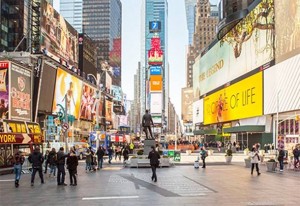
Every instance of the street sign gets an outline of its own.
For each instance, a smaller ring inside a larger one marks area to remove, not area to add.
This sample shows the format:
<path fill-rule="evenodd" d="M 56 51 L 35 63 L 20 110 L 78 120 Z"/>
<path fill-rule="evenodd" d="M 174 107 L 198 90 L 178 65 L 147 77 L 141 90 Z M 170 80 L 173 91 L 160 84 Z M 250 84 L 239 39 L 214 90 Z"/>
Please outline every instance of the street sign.
<path fill-rule="evenodd" d="M 69 124 L 65 122 L 65 124 L 64 122 L 62 126 L 63 130 L 68 130 L 69 128 Z"/>

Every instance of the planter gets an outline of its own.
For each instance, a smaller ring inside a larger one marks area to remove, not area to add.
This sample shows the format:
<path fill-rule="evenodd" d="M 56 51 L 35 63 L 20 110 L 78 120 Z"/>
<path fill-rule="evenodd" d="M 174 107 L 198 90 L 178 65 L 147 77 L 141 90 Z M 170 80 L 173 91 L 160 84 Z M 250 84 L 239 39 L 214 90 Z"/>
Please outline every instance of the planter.
<path fill-rule="evenodd" d="M 275 170 L 277 166 L 277 162 L 266 162 L 267 167 L 267 171 L 270 172 L 275 172 Z"/>
<path fill-rule="evenodd" d="M 131 158 L 130 161 L 130 167 L 138 167 L 138 159 L 136 158 Z"/>
<path fill-rule="evenodd" d="M 230 164 L 232 160 L 232 156 L 225 156 L 226 162 L 226 163 Z"/>
<path fill-rule="evenodd" d="M 248 168 L 252 167 L 251 166 L 251 160 L 247 158 L 248 159 L 244 159 L 245 163 L 245 167 Z"/>

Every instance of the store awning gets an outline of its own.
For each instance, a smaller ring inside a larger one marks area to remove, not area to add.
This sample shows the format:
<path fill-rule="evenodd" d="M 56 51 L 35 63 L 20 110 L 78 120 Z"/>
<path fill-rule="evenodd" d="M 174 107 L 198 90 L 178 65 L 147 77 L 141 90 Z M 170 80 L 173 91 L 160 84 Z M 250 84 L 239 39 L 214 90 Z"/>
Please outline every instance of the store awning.
<path fill-rule="evenodd" d="M 240 126 L 225 128 L 223 128 L 223 132 L 226 133 L 242 133 L 251 132 L 253 133 L 258 132 L 256 133 L 261 132 L 265 132 L 265 126 L 263 125 L 243 125 L 245 126 Z"/>
<path fill-rule="evenodd" d="M 194 135 L 217 135 L 217 130 L 215 129 L 209 129 L 203 130 L 205 129 L 201 129 L 199 130 L 194 130 Z"/>

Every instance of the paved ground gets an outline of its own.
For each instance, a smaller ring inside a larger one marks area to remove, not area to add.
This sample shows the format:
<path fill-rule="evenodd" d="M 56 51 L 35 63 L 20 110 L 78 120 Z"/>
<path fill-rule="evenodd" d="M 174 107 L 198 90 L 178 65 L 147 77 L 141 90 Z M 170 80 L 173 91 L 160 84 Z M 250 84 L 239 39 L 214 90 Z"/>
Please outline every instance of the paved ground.
<path fill-rule="evenodd" d="M 93 173 L 86 173 L 84 170 L 84 163 L 80 162 L 78 173 L 79 178 L 77 187 L 67 186 L 57 186 L 54 178 L 46 177 L 46 184 L 41 184 L 37 175 L 34 188 L 30 186 L 30 174 L 23 174 L 20 187 L 16 189 L 13 184 L 13 175 L 6 175 L 0 176 L 0 206 L 17 205 L 73 205 L 119 205 L 142 206 L 147 205 L 156 206 L 160 205 L 167 206 L 184 205 L 188 206 L 197 205 L 231 205 L 300 205 L 299 188 L 299 184 L 300 172 L 288 171 L 287 170 L 282 173 L 267 173 L 264 165 L 260 165 L 262 174 L 259 176 L 255 175 L 251 176 L 249 170 L 240 164 L 224 165 L 211 165 L 204 169 L 194 169 L 192 165 L 184 165 L 158 169 L 158 183 L 151 182 L 151 169 L 147 168 L 124 168 L 117 164 L 111 165 L 106 165 L 103 170 Z M 69 183 L 69 177 L 67 173 L 66 183 Z"/>

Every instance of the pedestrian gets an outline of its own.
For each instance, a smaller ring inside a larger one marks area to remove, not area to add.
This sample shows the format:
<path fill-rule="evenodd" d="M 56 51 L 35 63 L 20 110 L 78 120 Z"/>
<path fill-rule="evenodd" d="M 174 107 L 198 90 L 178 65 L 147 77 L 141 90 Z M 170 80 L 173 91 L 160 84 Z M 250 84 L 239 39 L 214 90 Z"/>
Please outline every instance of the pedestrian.
<path fill-rule="evenodd" d="M 259 168 L 258 164 L 260 160 L 260 158 L 256 147 L 253 147 L 251 153 L 251 165 L 252 163 L 251 171 L 251 175 L 253 175 L 254 166 L 256 166 L 257 175 L 258 175 L 262 174 L 259 172 Z"/>
<path fill-rule="evenodd" d="M 155 146 L 151 146 L 152 150 L 149 152 L 148 159 L 150 159 L 150 163 L 152 171 L 152 178 L 151 176 L 152 181 L 157 182 L 156 168 L 159 167 L 159 161 L 160 157 L 159 153 L 155 150 Z"/>
<path fill-rule="evenodd" d="M 205 160 L 208 155 L 206 150 L 202 147 L 200 150 L 200 156 L 203 163 L 202 168 L 206 168 L 206 165 Z"/>
<path fill-rule="evenodd" d="M 124 163 L 123 161 L 125 167 L 126 163 L 126 162 L 129 158 L 129 150 L 127 146 L 125 146 L 123 150 Z"/>
<path fill-rule="evenodd" d="M 57 167 L 58 171 L 57 176 L 57 185 L 60 186 L 60 185 L 63 186 L 67 186 L 67 184 L 65 184 L 65 159 L 68 155 L 64 153 L 64 148 L 62 147 L 60 147 L 59 152 L 57 154 Z"/>
<path fill-rule="evenodd" d="M 297 144 L 294 150 L 293 149 L 294 161 L 294 167 L 295 169 L 298 168 L 299 159 L 300 153 L 298 146 L 299 147 Z"/>
<path fill-rule="evenodd" d="M 151 124 L 152 126 L 154 125 L 151 114 L 149 114 L 149 110 L 146 110 L 146 112 L 143 116 L 142 121 L 143 131 L 145 132 L 146 138 L 147 140 L 148 138 L 148 130 L 149 132 L 152 140 L 153 138 L 154 140 L 153 135 L 151 129 Z"/>
<path fill-rule="evenodd" d="M 87 173 L 87 170 L 91 171 L 92 167 L 91 169 L 92 157 L 93 159 L 92 154 L 90 151 L 90 149 L 87 149 L 86 154 L 86 168 L 85 169 Z"/>
<path fill-rule="evenodd" d="M 283 149 L 284 148 L 279 148 L 278 160 L 280 165 L 280 172 L 283 172 L 283 167 L 284 167 L 283 163 L 285 155 L 285 153 Z"/>
<path fill-rule="evenodd" d="M 71 149 L 70 154 L 67 159 L 67 168 L 69 172 L 70 178 L 70 186 L 77 186 L 77 181 L 76 176 L 78 163 L 78 159 L 76 155 L 75 151 L 72 150 Z"/>
<path fill-rule="evenodd" d="M 110 146 L 108 149 L 108 159 L 109 157 L 108 163 L 111 164 L 111 162 L 113 154 L 113 150 Z"/>
<path fill-rule="evenodd" d="M 48 160 L 49 150 L 46 150 L 46 152 L 44 156 L 45 164 L 45 169 L 44 173 L 46 174 L 47 172 L 49 161 Z"/>
<path fill-rule="evenodd" d="M 54 178 L 56 174 L 57 158 L 57 154 L 55 148 L 51 148 L 53 149 L 49 152 L 48 159 L 48 161 L 50 169 L 50 170 L 49 176 L 50 178 L 52 173 Z"/>
<path fill-rule="evenodd" d="M 100 146 L 99 147 L 96 154 L 97 154 L 98 162 L 98 170 L 101 169 L 102 169 L 103 162 L 103 158 L 105 153 L 103 148 L 104 147 Z"/>
<path fill-rule="evenodd" d="M 41 152 L 40 154 L 40 148 L 37 146 L 36 146 L 33 152 L 29 155 L 28 160 L 32 165 L 31 185 L 32 186 L 34 186 L 34 181 L 37 170 L 39 173 L 39 175 L 41 180 L 41 184 L 44 184 L 43 170 L 42 165 L 44 161 L 44 157 L 43 156 Z"/>
<path fill-rule="evenodd" d="M 19 187 L 19 182 L 21 175 L 22 170 L 22 166 L 25 160 L 24 156 L 22 155 L 21 151 L 17 151 L 13 157 L 13 160 L 12 161 L 14 165 L 15 181 L 15 186 L 16 188 Z"/>

